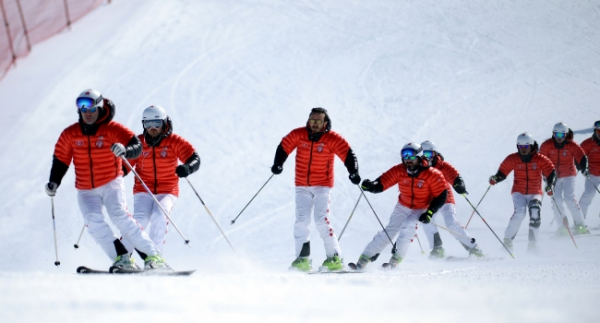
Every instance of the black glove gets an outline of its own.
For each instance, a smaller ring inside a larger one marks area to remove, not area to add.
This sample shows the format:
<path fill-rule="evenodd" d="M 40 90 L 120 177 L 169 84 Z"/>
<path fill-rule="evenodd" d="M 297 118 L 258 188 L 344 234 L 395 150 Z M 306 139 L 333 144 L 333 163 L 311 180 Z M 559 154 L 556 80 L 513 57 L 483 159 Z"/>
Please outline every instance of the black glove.
<path fill-rule="evenodd" d="M 581 171 L 582 175 L 586 177 L 589 177 L 590 173 L 588 168 L 585 168 L 585 169 Z"/>
<path fill-rule="evenodd" d="M 366 191 L 371 191 L 374 187 L 376 184 L 376 183 L 368 179 L 365 179 L 362 183 L 361 188 Z"/>
<path fill-rule="evenodd" d="M 283 169 L 282 165 L 274 164 L 271 168 L 272 173 L 276 175 L 278 175 L 282 173 Z"/>
<path fill-rule="evenodd" d="M 45 185 L 45 190 L 47 195 L 53 197 L 51 196 L 55 196 L 57 188 L 58 188 L 58 184 L 53 182 L 50 182 Z"/>
<path fill-rule="evenodd" d="M 349 175 L 350 182 L 351 181 L 353 184 L 358 185 L 360 183 L 361 179 L 360 175 L 357 173 L 353 173 Z"/>
<path fill-rule="evenodd" d="M 553 194 L 553 186 L 551 185 L 547 185 L 545 188 L 545 190 L 548 196 L 552 196 Z"/>
<path fill-rule="evenodd" d="M 190 166 L 186 164 L 182 164 L 177 166 L 175 172 L 180 178 L 183 177 L 187 177 L 191 172 Z"/>
<path fill-rule="evenodd" d="M 431 220 L 431 217 L 433 213 L 431 210 L 429 210 L 419 216 L 419 221 L 426 224 L 427 222 L 428 224 Z"/>
<path fill-rule="evenodd" d="M 455 191 L 460 194 L 468 194 L 468 191 L 467 193 L 466 188 L 464 184 L 465 183 L 456 183 L 454 186 Z"/>

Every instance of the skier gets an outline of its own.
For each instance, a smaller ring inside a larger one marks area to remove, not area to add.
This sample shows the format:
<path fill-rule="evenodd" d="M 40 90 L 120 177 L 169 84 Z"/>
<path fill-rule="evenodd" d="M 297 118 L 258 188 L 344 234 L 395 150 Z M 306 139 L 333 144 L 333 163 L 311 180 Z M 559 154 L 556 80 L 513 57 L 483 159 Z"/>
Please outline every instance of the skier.
<path fill-rule="evenodd" d="M 497 173 L 489 178 L 490 185 L 494 185 L 506 179 L 510 172 L 514 170 L 514 180 L 511 192 L 514 205 L 514 212 L 509 221 L 504 237 L 504 243 L 507 248 L 512 251 L 513 247 L 513 241 L 528 210 L 530 215 L 528 243 L 528 251 L 536 254 L 539 250 L 537 244 L 541 222 L 541 201 L 543 192 L 541 190 L 542 176 L 546 177 L 546 185 L 545 190 L 548 195 L 552 196 L 556 174 L 553 164 L 549 159 L 538 152 L 538 144 L 530 134 L 525 132 L 521 134 L 517 137 L 517 153 L 513 153 L 507 156 L 501 164 Z"/>
<path fill-rule="evenodd" d="M 437 145 L 430 141 L 425 141 L 421 143 L 424 158 L 429 162 L 432 167 L 441 171 L 447 183 L 448 194 L 445 204 L 432 217 L 432 219 L 439 218 L 439 213 L 443 216 L 446 227 L 450 230 L 458 233 L 463 236 L 453 235 L 470 254 L 479 257 L 484 257 L 483 253 L 475 242 L 471 242 L 473 239 L 469 237 L 467 232 L 458 221 L 456 217 L 454 197 L 452 191 L 452 186 L 458 194 L 467 194 L 464 181 L 456 169 L 449 163 L 444 158 L 437 150 Z M 430 259 L 443 258 L 445 253 L 437 226 L 430 222 L 423 225 L 429 244 L 432 249 L 429 257 Z"/>
<path fill-rule="evenodd" d="M 589 169 L 584 169 L 581 173 L 586 177 L 585 184 L 585 189 L 580 199 L 580 205 L 584 218 L 586 218 L 588 209 L 597 191 L 597 189 L 600 184 L 600 120 L 594 123 L 594 132 L 590 138 L 588 138 L 581 143 L 581 146 L 588 159 Z"/>
<path fill-rule="evenodd" d="M 420 144 L 414 143 L 408 143 L 401 149 L 402 164 L 396 165 L 384 173 L 374 181 L 366 179 L 362 182 L 362 189 L 372 193 L 380 193 L 397 184 L 400 191 L 397 203 L 390 217 L 390 221 L 383 231 L 380 231 L 366 247 L 355 264 L 348 264 L 352 269 L 362 269 L 370 262 L 376 260 L 383 249 L 398 234 L 396 242 L 397 251 L 392 250 L 392 255 L 388 263 L 383 266 L 387 268 L 394 268 L 403 260 L 417 228 L 417 221 L 429 223 L 432 217 L 446 202 L 448 192 L 443 174 L 438 170 L 431 167 L 423 157 L 423 150 Z"/>
<path fill-rule="evenodd" d="M 166 265 L 158 249 L 139 225 L 127 212 L 121 157 L 134 158 L 141 153 L 141 143 L 132 131 L 114 121 L 115 107 L 112 101 L 103 97 L 98 91 L 90 89 L 81 93 L 75 101 L 78 108 L 79 121 L 63 130 L 56 144 L 49 181 L 44 188 L 49 196 L 54 196 L 72 160 L 75 167 L 75 185 L 78 191 L 77 199 L 85 223 L 91 236 L 114 262 L 114 266 L 136 270 L 136 265 L 125 247 L 117 237 L 104 219 L 102 207 L 106 208 L 109 217 L 120 233 L 138 249 L 146 254 L 145 268 L 165 269 Z"/>
<path fill-rule="evenodd" d="M 334 155 L 338 156 L 344 163 L 349 173 L 349 180 L 357 186 L 360 182 L 357 158 L 347 141 L 339 134 L 331 130 L 331 120 L 326 109 L 318 107 L 311 110 L 306 126 L 295 129 L 283 138 L 276 151 L 273 165 L 271 169 L 273 174 L 280 174 L 283 169 L 283 165 L 290 153 L 296 148 L 295 190 L 296 194 L 296 218 L 294 226 L 295 252 L 296 258 L 292 263 L 291 267 L 303 271 L 311 271 L 310 250 L 310 214 L 313 209 L 315 223 L 325 246 L 326 258 L 322 265 L 330 270 L 343 270 L 342 253 L 337 237 L 329 221 L 330 192 L 334 185 Z"/>
<path fill-rule="evenodd" d="M 539 153 L 550 159 L 556 170 L 557 174 L 557 178 L 554 190 L 553 210 L 558 227 L 557 235 L 566 235 L 568 222 L 563 205 L 565 201 L 573 218 L 574 224 L 574 234 L 583 234 L 588 233 L 584 218 L 575 196 L 575 178 L 577 170 L 586 171 L 588 162 L 583 150 L 577 143 L 573 141 L 573 132 L 562 121 L 554 125 L 552 138 L 548 139 L 540 145 Z"/>
<path fill-rule="evenodd" d="M 143 111 L 142 117 L 143 133 L 137 136 L 142 143 L 142 152 L 139 157 L 129 160 L 131 165 L 166 212 L 170 214 L 178 198 L 179 192 L 179 182 L 178 178 L 185 177 L 197 171 L 200 166 L 200 157 L 190 143 L 180 136 L 172 133 L 173 129 L 172 121 L 161 106 L 150 106 Z M 149 232 L 149 236 L 162 254 L 165 242 L 165 237 L 167 233 L 168 219 L 161 209 L 155 203 L 154 199 L 146 190 L 141 182 L 136 177 L 134 187 L 134 218 L 145 230 Z M 147 255 L 137 249 L 138 254 L 144 259 Z M 130 243 L 125 243 L 128 250 L 132 250 Z M 177 166 L 178 160 L 185 163 Z M 131 171 L 125 167 L 124 172 Z"/>

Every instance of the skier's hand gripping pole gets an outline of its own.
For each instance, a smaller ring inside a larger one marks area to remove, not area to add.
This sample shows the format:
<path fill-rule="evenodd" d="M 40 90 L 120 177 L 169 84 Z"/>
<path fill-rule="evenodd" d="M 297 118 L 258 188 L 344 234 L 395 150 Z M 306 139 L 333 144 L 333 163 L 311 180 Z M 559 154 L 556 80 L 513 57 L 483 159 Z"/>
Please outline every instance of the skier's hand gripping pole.
<path fill-rule="evenodd" d="M 236 252 L 234 248 L 218 224 L 212 214 L 209 210 L 197 191 L 196 190 L 190 181 L 186 176 L 185 178 L 192 189 L 211 218 L 225 239 L 230 246 L 234 253 Z"/>
<path fill-rule="evenodd" d="M 186 239 L 182 232 L 181 232 L 167 212 L 159 202 L 154 195 L 143 181 L 138 174 L 133 168 L 126 158 L 124 156 L 120 156 L 120 157 L 126 165 L 140 182 L 143 186 L 147 192 L 153 199 L 154 201 L 173 226 L 184 240 L 187 245 L 191 247 L 190 242 L 190 240 Z"/>
<path fill-rule="evenodd" d="M 514 256 L 510 250 L 508 248 L 496 234 L 492 229 L 487 222 L 481 215 L 477 209 L 470 201 L 467 197 L 466 194 L 461 194 L 466 200 L 468 203 L 474 210 L 483 221 L 490 230 L 498 240 L 503 246 L 508 253 L 509 253 L 512 258 L 514 258 Z"/>

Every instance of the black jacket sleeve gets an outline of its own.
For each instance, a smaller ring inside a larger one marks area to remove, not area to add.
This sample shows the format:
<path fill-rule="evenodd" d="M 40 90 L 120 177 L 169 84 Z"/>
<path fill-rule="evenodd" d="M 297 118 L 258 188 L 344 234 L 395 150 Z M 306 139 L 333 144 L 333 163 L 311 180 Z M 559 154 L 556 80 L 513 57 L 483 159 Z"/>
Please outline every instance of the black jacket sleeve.
<path fill-rule="evenodd" d="M 466 189 L 465 184 L 463 178 L 459 175 L 455 180 L 453 184 L 453 187 L 456 192 L 460 194 L 462 194 L 466 193 Z"/>
<path fill-rule="evenodd" d="M 581 172 L 588 168 L 588 160 L 587 156 L 584 155 L 581 159 L 579 163 L 576 160 L 575 163 L 576 169 L 580 171 Z"/>
<path fill-rule="evenodd" d="M 435 213 L 445 204 L 447 197 L 448 192 L 446 188 L 441 194 L 435 197 L 434 197 L 429 206 L 427 209 L 432 211 L 432 213 Z"/>
<path fill-rule="evenodd" d="M 191 157 L 186 160 L 185 164 L 188 165 L 189 169 L 189 174 L 191 174 L 195 172 L 199 169 L 201 162 L 200 158 L 197 152 L 194 152 Z"/>
<path fill-rule="evenodd" d="M 133 159 L 137 158 L 141 154 L 142 148 L 142 144 L 138 137 L 137 136 L 133 136 L 132 138 L 125 147 L 126 149 L 125 158 L 129 159 Z"/>
<path fill-rule="evenodd" d="M 53 182 L 60 186 L 62 179 L 66 173 L 69 167 L 69 166 L 64 163 L 54 156 L 53 157 L 53 161 L 50 174 L 49 181 L 49 182 Z"/>
<path fill-rule="evenodd" d="M 344 164 L 350 174 L 353 174 L 358 173 L 358 163 L 357 158 L 355 154 L 352 149 L 353 148 L 350 148 L 346 156 Z"/>
<path fill-rule="evenodd" d="M 285 151 L 280 143 L 277 148 L 274 160 L 274 165 L 277 166 L 282 166 L 287 159 L 288 158 L 288 154 Z"/>
<path fill-rule="evenodd" d="M 551 185 L 554 186 L 556 178 L 556 171 L 553 169 L 549 176 L 546 179 L 546 181 L 547 185 Z"/>

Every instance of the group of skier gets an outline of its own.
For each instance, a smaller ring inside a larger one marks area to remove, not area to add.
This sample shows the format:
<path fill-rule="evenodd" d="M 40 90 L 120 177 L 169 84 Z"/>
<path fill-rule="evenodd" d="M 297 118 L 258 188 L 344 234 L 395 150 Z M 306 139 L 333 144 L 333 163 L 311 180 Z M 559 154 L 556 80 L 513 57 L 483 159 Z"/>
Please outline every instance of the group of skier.
<path fill-rule="evenodd" d="M 132 256 L 134 248 L 144 261 L 144 270 L 162 269 L 170 269 L 161 255 L 167 232 L 168 218 L 161 208 L 170 213 L 179 195 L 178 177 L 186 177 L 200 168 L 200 157 L 189 142 L 172 132 L 174 124 L 161 106 L 151 106 L 145 109 L 142 116 L 143 133 L 139 135 L 113 120 L 116 111 L 114 103 L 96 90 L 89 89 L 81 93 L 76 100 L 79 121 L 64 129 L 55 146 L 49 181 L 44 188 L 49 196 L 54 196 L 72 161 L 75 169 L 78 205 L 89 233 L 116 266 L 128 269 L 141 269 L 135 262 Z M 143 183 L 136 177 L 134 188 L 134 213 L 132 217 L 127 211 L 123 176 L 130 171 L 126 164 L 133 166 Z M 118 238 L 105 220 L 102 211 L 103 205 L 112 222 L 121 233 Z M 156 205 L 155 198 L 162 206 Z M 151 230 L 145 230 L 149 224 Z M 178 166 L 178 161 L 184 162 Z"/>
<path fill-rule="evenodd" d="M 114 121 L 115 104 L 91 88 L 81 93 L 76 100 L 79 120 L 64 130 L 56 143 L 50 177 L 45 189 L 48 196 L 54 196 L 70 164 L 74 163 L 78 204 L 89 232 L 116 266 L 128 269 L 140 269 L 131 255 L 135 249 L 144 261 L 144 270 L 169 269 L 162 255 L 170 214 L 179 194 L 178 178 L 185 177 L 200 169 L 200 157 L 191 144 L 173 132 L 173 123 L 161 106 L 149 106 L 142 114 L 143 133 L 139 135 Z M 465 184 L 459 172 L 446 160 L 432 141 L 406 143 L 400 151 L 402 163 L 392 167 L 374 180 L 361 180 L 356 155 L 346 140 L 332 129 L 331 119 L 325 108 L 313 108 L 305 125 L 293 130 L 282 139 L 276 150 L 272 171 L 274 175 L 281 174 L 286 158 L 296 149 L 295 178 L 295 221 L 294 226 L 295 258 L 290 267 L 303 271 L 312 271 L 310 256 L 310 234 L 311 212 L 325 247 L 326 258 L 322 265 L 326 270 L 343 270 L 342 250 L 329 220 L 331 190 L 334 185 L 334 156 L 340 158 L 348 171 L 350 181 L 366 192 L 379 193 L 397 184 L 400 192 L 397 203 L 387 224 L 364 249 L 357 262 L 347 264 L 354 269 L 362 269 L 370 262 L 374 261 L 389 243 L 393 244 L 392 257 L 383 267 L 394 268 L 403 260 L 421 222 L 431 249 L 430 258 L 443 258 L 445 253 L 437 227 L 447 229 L 472 257 L 484 257 L 482 250 L 456 218 L 454 192 L 467 196 Z M 570 228 L 562 204 L 566 203 L 573 217 L 575 235 L 588 233 L 585 221 L 587 210 L 600 184 L 600 120 L 594 124 L 595 133 L 579 146 L 573 139 L 573 132 L 563 123 L 556 124 L 551 138 L 539 146 L 529 133 L 520 134 L 517 139 L 517 152 L 509 155 L 501 164 L 498 172 L 489 179 L 490 186 L 503 181 L 511 171 L 515 171 L 512 192 L 515 209 L 504 235 L 504 245 L 512 251 L 512 242 L 525 216 L 529 212 L 529 251 L 537 252 L 542 198 L 542 179 L 546 181 L 545 192 L 552 197 L 556 221 L 560 224 L 559 235 Z M 127 211 L 123 177 L 129 172 L 135 172 L 133 217 Z M 578 170 L 586 177 L 585 191 L 578 206 L 574 193 L 575 176 Z M 104 205 L 112 222 L 121 233 L 117 237 L 101 214 Z M 446 227 L 436 224 L 439 217 L 443 218 Z"/>

